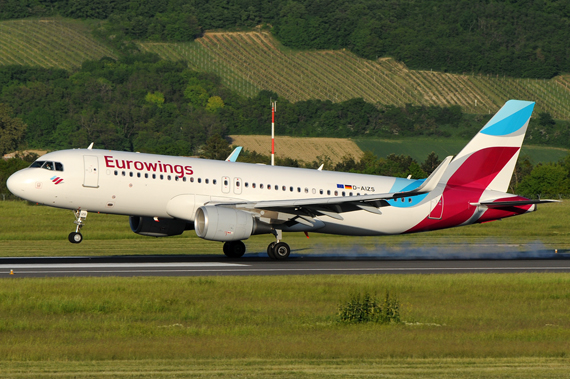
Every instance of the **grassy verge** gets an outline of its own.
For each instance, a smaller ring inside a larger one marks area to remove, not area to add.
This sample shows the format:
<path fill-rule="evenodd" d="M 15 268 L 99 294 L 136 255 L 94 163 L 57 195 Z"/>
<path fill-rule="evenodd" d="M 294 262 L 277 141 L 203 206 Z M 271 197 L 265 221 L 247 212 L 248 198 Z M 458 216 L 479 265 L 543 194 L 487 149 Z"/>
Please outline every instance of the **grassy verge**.
<path fill-rule="evenodd" d="M 87 377 L 92 378 L 136 378 L 141 377 L 164 378 L 203 378 L 222 377 L 275 378 L 335 378 L 344 377 L 437 378 L 457 378 L 461 379 L 480 378 L 516 378 L 520 379 L 549 378 L 565 378 L 570 370 L 569 359 L 534 358 L 499 359 L 486 358 L 482 359 L 433 359 L 331 360 L 290 360 L 284 359 L 262 360 L 257 359 L 177 360 L 159 361 L 151 360 L 88 362 L 5 362 L 2 366 L 5 377 L 30 378 L 44 378 L 48 377 L 67 378 Z"/>
<path fill-rule="evenodd" d="M 499 221 L 484 224 L 410 235 L 359 238 L 311 233 L 309 240 L 301 233 L 287 233 L 284 238 L 291 246 L 294 254 L 353 254 L 367 255 L 390 254 L 405 258 L 434 254 L 480 253 L 487 254 L 487 250 L 497 253 L 505 253 L 557 249 L 561 252 L 570 249 L 570 202 L 565 202 L 540 206 L 537 212 Z M 86 225 L 82 231 L 86 239 L 79 245 L 70 244 L 66 237 L 74 228 L 72 211 L 29 205 L 25 202 L 0 202 L 0 246 L 1 256 L 44 256 L 160 254 L 221 254 L 221 243 L 203 240 L 197 237 L 193 231 L 186 232 L 181 236 L 165 238 L 155 238 L 136 235 L 129 229 L 128 216 L 89 214 Z M 274 239 L 271 235 L 252 236 L 246 243 L 249 254 L 265 254 L 267 245 Z M 477 252 L 473 248 L 472 243 L 477 245 Z"/>
<path fill-rule="evenodd" d="M 468 274 L 464 275 L 413 275 L 232 277 L 186 278 L 63 278 L 3 280 L 0 292 L 0 360 L 16 361 L 31 360 L 69 360 L 73 361 L 151 359 L 291 359 L 485 358 L 531 357 L 567 358 L 570 347 L 570 295 L 567 290 L 570 280 L 568 274 L 523 274 L 501 275 Z M 342 324 L 337 321 L 338 306 L 356 292 L 382 293 L 387 290 L 400 299 L 403 324 Z"/>

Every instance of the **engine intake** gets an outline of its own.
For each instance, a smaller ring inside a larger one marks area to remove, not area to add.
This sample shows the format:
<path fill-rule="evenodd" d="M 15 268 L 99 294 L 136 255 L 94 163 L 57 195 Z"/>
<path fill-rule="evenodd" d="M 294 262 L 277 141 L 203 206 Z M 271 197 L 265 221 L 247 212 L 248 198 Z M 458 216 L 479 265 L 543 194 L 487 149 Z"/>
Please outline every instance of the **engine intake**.
<path fill-rule="evenodd" d="M 218 206 L 202 206 L 197 209 L 194 224 L 197 236 L 207 240 L 222 241 L 235 241 L 249 238 L 253 234 L 271 233 L 271 229 L 270 225 L 259 222 L 252 214 L 244 211 Z"/>
<path fill-rule="evenodd" d="M 186 221 L 171 219 L 160 219 L 156 221 L 151 217 L 130 216 L 129 219 L 131 230 L 135 233 L 146 236 L 161 237 L 179 235 L 188 229 Z"/>

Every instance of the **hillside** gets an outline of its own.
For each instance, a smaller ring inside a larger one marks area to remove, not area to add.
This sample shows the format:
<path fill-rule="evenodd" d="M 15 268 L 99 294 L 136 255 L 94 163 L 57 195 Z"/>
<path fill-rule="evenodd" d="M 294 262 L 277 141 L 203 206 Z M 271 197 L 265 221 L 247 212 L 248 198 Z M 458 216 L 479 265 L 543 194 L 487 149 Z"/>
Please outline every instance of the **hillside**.
<path fill-rule="evenodd" d="M 194 42 L 174 43 L 139 42 L 140 50 L 156 53 L 164 59 L 187 61 L 190 67 L 201 71 L 212 72 L 220 76 L 224 85 L 247 97 L 255 96 L 262 89 L 273 91 L 293 102 L 311 99 L 329 100 L 335 102 L 361 97 L 367 102 L 402 106 L 406 104 L 447 106 L 460 105 L 465 113 L 493 114 L 506 100 L 513 98 L 537 101 L 536 112 L 549 112 L 555 119 L 570 120 L 570 75 L 561 75 L 549 80 L 507 78 L 498 76 L 460 75 L 430 71 L 415 71 L 392 59 L 366 60 L 344 50 L 310 51 L 294 51 L 282 47 L 268 32 L 241 32 L 231 33 L 211 32 Z M 104 56 L 117 57 L 113 50 L 92 37 L 87 23 L 59 18 L 31 19 L 0 22 L 0 65 L 16 64 L 73 69 L 86 60 L 99 59 Z"/>
<path fill-rule="evenodd" d="M 64 20 L 53 18 L 48 19 L 35 19 L 6 21 L 0 22 L 0 65 L 21 65 L 38 66 L 46 68 L 51 67 L 69 69 L 80 66 L 85 60 L 97 60 L 105 56 L 116 58 L 117 56 L 111 49 L 93 38 L 90 28 L 84 23 L 77 21 Z"/>
<path fill-rule="evenodd" d="M 252 96 L 261 89 L 273 91 L 293 102 L 311 99 L 329 100 L 337 102 L 359 97 L 368 102 L 402 106 L 406 104 L 447 106 L 460 105 L 464 112 L 482 114 L 495 113 L 507 99 L 526 99 L 536 101 L 536 112 L 548 112 L 556 119 L 570 119 L 570 75 L 558 76 L 550 80 L 528 79 L 519 79 L 482 75 L 460 75 L 430 71 L 411 71 L 403 64 L 391 59 L 366 60 L 344 50 L 328 51 L 293 51 L 284 48 L 267 32 L 247 32 L 225 33 L 216 32 L 207 34 L 191 43 L 161 43 L 139 42 L 140 49 L 159 54 L 163 59 L 186 60 L 194 69 L 215 73 L 221 77 L 224 84 L 245 96 Z"/>

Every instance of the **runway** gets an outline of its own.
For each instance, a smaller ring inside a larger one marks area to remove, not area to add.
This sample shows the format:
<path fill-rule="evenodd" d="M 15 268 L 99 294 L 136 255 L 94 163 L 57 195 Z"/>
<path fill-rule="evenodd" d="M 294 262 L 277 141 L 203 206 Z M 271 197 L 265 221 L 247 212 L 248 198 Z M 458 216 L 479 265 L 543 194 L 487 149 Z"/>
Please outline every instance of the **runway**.
<path fill-rule="evenodd" d="M 261 255 L 247 255 L 239 259 L 229 259 L 223 256 L 188 255 L 182 256 L 139 256 L 73 257 L 19 258 L 0 258 L 0 277 L 8 278 L 35 277 L 93 276 L 191 276 L 258 275 L 328 275 L 333 274 L 352 275 L 375 274 L 432 274 L 487 273 L 556 272 L 570 272 L 570 256 L 566 254 L 548 254 L 541 258 L 525 259 L 417 259 L 403 260 L 372 257 L 300 255 L 285 261 L 274 261 Z"/>

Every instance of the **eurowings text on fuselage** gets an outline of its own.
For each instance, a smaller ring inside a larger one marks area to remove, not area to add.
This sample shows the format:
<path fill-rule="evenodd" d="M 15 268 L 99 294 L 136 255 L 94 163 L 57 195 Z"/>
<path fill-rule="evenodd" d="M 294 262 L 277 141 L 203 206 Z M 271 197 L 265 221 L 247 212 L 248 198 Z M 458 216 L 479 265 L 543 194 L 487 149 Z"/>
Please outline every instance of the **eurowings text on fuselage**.
<path fill-rule="evenodd" d="M 88 211 L 129 215 L 132 231 L 151 236 L 167 236 L 180 234 L 189 229 L 195 229 L 198 236 L 209 240 L 225 241 L 223 252 L 231 258 L 244 255 L 245 247 L 242 241 L 254 234 L 273 233 L 277 241 L 268 246 L 268 255 L 275 259 L 288 258 L 290 247 L 282 241 L 282 232 L 314 232 L 361 236 L 396 234 L 433 230 L 495 220 L 533 211 L 539 202 L 506 193 L 534 105 L 530 102 L 510 100 L 502 108 L 453 160 L 448 156 L 428 179 L 410 179 L 200 159 L 114 151 L 83 149 L 56 151 L 42 156 L 28 168 L 15 173 L 7 182 L 9 189 L 21 198 L 51 206 L 76 210 L 76 231 L 70 234 L 69 240 L 76 243 L 82 240 L 80 231 Z"/>

